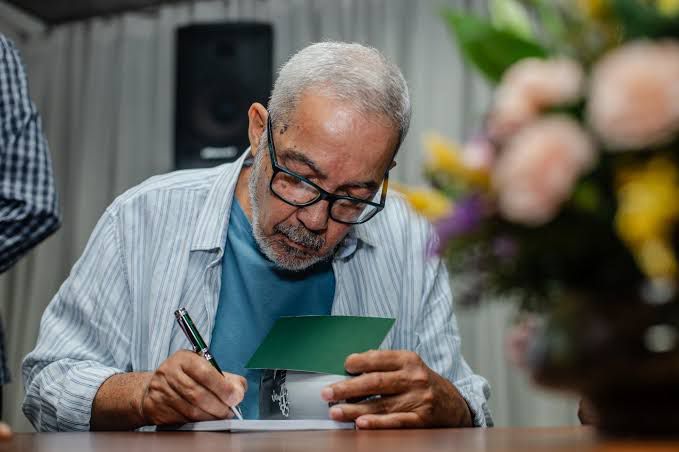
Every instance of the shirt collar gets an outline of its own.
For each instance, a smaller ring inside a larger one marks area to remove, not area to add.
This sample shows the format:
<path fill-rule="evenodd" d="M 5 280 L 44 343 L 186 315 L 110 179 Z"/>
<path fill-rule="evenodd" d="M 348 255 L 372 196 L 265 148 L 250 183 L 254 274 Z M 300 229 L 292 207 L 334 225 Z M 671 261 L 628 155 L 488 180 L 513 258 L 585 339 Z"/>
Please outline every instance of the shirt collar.
<path fill-rule="evenodd" d="M 233 199 L 239 175 L 245 160 L 251 153 L 249 147 L 236 162 L 218 167 L 221 169 L 210 190 L 198 218 L 197 225 L 191 243 L 191 251 L 222 249 L 225 241 Z"/>
<path fill-rule="evenodd" d="M 249 147 L 235 163 L 223 165 L 209 192 L 203 208 L 199 216 L 196 229 L 192 238 L 191 251 L 202 251 L 222 249 L 224 245 L 229 222 L 229 218 L 238 179 L 245 161 L 250 155 Z M 353 226 L 338 249 L 336 256 L 342 258 L 348 258 L 357 250 L 360 242 L 374 248 L 379 242 L 369 223 Z"/>

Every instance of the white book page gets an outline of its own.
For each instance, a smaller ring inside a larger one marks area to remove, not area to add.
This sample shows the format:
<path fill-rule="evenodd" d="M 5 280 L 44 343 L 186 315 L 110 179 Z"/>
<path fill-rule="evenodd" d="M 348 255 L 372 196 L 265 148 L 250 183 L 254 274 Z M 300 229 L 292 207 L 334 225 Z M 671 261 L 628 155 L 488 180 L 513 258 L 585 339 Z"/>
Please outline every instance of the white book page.
<path fill-rule="evenodd" d="M 185 424 L 176 428 L 176 430 L 185 431 L 220 431 L 243 432 L 268 431 L 287 431 L 334 430 L 355 429 L 355 423 L 345 423 L 328 420 L 235 420 L 222 420 L 198 422 Z"/>

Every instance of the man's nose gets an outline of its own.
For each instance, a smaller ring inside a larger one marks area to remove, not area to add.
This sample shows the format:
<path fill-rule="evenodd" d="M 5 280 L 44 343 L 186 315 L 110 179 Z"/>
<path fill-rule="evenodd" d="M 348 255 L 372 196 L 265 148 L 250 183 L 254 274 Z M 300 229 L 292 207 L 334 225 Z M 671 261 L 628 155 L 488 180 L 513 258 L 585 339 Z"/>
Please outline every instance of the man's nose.
<path fill-rule="evenodd" d="M 329 217 L 328 202 L 324 200 L 306 207 L 299 208 L 297 217 L 309 231 L 324 231 L 327 227 Z"/>

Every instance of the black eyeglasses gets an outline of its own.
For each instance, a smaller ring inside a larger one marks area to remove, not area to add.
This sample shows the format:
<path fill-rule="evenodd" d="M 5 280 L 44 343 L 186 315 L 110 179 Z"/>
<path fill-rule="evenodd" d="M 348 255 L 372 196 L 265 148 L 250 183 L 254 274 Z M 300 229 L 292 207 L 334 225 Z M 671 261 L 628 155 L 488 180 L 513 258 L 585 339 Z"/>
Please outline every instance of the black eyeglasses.
<path fill-rule="evenodd" d="M 279 165 L 276 158 L 275 145 L 273 141 L 273 137 L 271 117 L 269 115 L 267 127 L 268 145 L 273 172 L 270 183 L 270 189 L 274 195 L 286 203 L 296 207 L 306 207 L 324 200 L 328 200 L 329 217 L 340 223 L 349 224 L 360 224 L 368 221 L 384 208 L 388 186 L 388 170 L 385 174 L 382 186 L 382 191 L 379 204 L 367 200 L 353 197 L 336 195 L 328 192 L 306 178 L 291 171 Z"/>

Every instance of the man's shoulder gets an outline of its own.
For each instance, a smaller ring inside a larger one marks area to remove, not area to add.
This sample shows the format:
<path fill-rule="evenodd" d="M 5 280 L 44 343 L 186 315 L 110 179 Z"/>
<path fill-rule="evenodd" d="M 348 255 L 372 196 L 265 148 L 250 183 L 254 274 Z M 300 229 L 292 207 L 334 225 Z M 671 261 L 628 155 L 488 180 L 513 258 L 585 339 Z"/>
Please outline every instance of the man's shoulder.
<path fill-rule="evenodd" d="M 188 195 L 195 199 L 205 198 L 208 194 L 221 174 L 227 169 L 225 164 L 212 168 L 202 169 L 180 170 L 152 177 L 125 192 L 116 198 L 107 210 L 113 215 L 142 203 L 152 202 L 160 198 L 174 198 L 179 199 L 184 198 Z"/>

